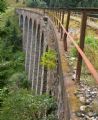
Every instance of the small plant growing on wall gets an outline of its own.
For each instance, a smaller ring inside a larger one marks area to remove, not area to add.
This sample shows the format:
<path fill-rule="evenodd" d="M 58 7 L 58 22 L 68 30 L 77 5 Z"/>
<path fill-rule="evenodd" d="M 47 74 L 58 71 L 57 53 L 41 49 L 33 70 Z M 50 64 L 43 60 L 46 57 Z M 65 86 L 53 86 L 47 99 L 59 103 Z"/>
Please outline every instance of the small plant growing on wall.
<path fill-rule="evenodd" d="M 56 66 L 56 55 L 57 55 L 55 51 L 53 50 L 49 50 L 43 54 L 41 58 L 41 65 L 43 65 L 48 68 L 50 69 L 54 69 Z"/>

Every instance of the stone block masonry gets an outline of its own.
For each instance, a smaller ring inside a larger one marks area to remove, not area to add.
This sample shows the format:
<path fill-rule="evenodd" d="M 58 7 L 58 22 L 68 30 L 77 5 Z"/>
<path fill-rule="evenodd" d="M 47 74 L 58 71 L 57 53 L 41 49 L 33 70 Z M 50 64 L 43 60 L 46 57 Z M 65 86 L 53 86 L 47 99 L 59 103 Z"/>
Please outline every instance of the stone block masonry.
<path fill-rule="evenodd" d="M 35 94 L 41 94 L 48 93 L 53 96 L 54 96 L 58 104 L 58 109 L 57 113 L 58 117 L 59 120 L 69 120 L 65 118 L 64 102 L 63 85 L 64 87 L 62 80 L 63 82 L 63 77 L 62 72 L 59 55 L 57 42 L 57 38 L 56 38 L 54 29 L 50 19 L 42 13 L 42 14 L 38 12 L 31 10 L 33 9 L 29 9 L 23 8 L 25 9 L 17 9 L 16 12 L 18 13 L 19 17 L 19 25 L 22 31 L 23 35 L 23 42 L 22 40 L 23 46 L 23 50 L 25 53 L 25 71 L 26 71 L 28 76 L 28 80 L 31 81 L 32 87 L 33 91 L 34 89 Z M 45 67 L 40 64 L 41 58 L 44 52 L 48 51 L 48 49 L 51 49 L 56 51 L 57 55 L 57 65 L 55 69 L 54 70 L 50 70 L 46 67 Z"/>

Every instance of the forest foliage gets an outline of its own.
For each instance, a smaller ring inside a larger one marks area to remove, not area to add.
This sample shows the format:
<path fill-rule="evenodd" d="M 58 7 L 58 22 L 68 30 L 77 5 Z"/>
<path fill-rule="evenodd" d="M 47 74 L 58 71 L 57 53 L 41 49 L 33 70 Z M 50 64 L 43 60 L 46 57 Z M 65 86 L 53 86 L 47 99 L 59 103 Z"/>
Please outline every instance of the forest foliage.
<path fill-rule="evenodd" d="M 4 12 L 7 7 L 6 0 L 0 0 L 0 13 Z"/>
<path fill-rule="evenodd" d="M 12 12 L 14 11 L 10 11 L 10 15 L 5 11 L 7 7 L 5 2 L 4 0 L 0 0 L 0 13 L 5 12 L 4 16 L 5 18 L 3 22 L 1 21 L 0 22 L 0 119 L 3 120 L 48 120 L 57 120 L 56 113 L 57 105 L 54 98 L 52 96 L 46 95 L 35 95 L 33 91 L 31 89 L 31 82 L 29 81 L 25 72 L 24 66 L 25 56 L 24 52 L 22 50 L 22 33 L 19 27 L 18 22 L 18 17 L 14 14 L 13 16 Z M 0 16 L 2 21 L 2 15 L 1 16 Z M 9 8 L 12 10 L 14 9 Z"/>
<path fill-rule="evenodd" d="M 26 74 L 24 70 L 24 54 L 22 51 L 22 42 L 21 31 L 19 30 L 17 18 L 18 17 L 12 16 L 6 22 L 3 28 L 4 29 L 0 29 L 0 70 L 0 109 L 1 107 L 0 114 L 0 118 L 3 120 L 43 120 L 45 119 L 50 120 L 54 119 L 53 120 L 57 119 L 55 112 L 56 108 L 57 110 L 57 105 L 53 97 L 51 97 L 48 95 L 39 95 L 35 96 L 33 92 L 30 88 L 31 86 L 30 81 L 28 81 Z"/>
<path fill-rule="evenodd" d="M 98 0 L 26 0 L 27 5 L 31 7 L 60 7 L 67 8 L 82 7 L 87 7 L 91 8 L 92 7 L 98 7 Z"/>

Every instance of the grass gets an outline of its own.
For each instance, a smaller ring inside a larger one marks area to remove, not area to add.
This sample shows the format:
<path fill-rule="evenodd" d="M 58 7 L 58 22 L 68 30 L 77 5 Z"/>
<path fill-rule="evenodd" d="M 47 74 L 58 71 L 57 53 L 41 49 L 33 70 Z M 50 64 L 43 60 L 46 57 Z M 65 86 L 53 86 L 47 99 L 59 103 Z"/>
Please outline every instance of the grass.
<path fill-rule="evenodd" d="M 85 54 L 90 61 L 97 71 L 98 71 L 98 61 L 97 63 L 98 57 L 98 43 L 97 39 L 96 39 L 92 36 L 87 36 L 85 40 L 85 49 L 84 47 Z M 95 85 L 96 83 L 94 79 L 90 73 L 87 67 L 86 66 L 86 65 L 83 60 L 82 71 L 81 78 L 81 82 L 82 81 L 87 84 L 91 86 Z M 70 51 L 69 55 L 70 53 L 70 58 L 74 57 L 75 59 L 77 56 L 77 52 L 75 47 L 73 45 L 71 48 L 70 46 L 70 50 L 69 53 Z M 73 69 L 77 64 L 77 60 L 76 59 L 72 61 L 73 65 L 72 63 Z"/>
<path fill-rule="evenodd" d="M 23 2 L 23 0 L 20 0 L 20 2 L 16 3 L 16 0 L 7 0 L 7 2 L 8 6 L 13 7 L 25 6 L 22 4 Z"/>
<path fill-rule="evenodd" d="M 67 90 L 68 94 L 69 92 L 69 97 L 71 110 L 73 112 L 75 112 L 79 110 L 81 104 L 79 100 L 74 94 L 74 93 L 76 90 L 76 86 L 71 86 L 73 87 L 69 87 Z M 74 91 L 74 92 L 73 93 L 73 91 Z"/>
<path fill-rule="evenodd" d="M 14 0 L 6 0 L 9 7 L 10 6 L 14 6 L 12 7 L 16 6 L 16 1 Z"/>

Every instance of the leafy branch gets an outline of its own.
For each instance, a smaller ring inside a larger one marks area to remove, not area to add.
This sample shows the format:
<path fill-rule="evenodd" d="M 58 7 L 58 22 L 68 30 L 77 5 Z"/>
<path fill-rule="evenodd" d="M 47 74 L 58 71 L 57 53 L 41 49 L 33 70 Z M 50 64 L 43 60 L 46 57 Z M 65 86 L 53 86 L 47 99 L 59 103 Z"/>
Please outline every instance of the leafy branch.
<path fill-rule="evenodd" d="M 54 69 L 56 66 L 56 55 L 57 55 L 55 51 L 53 50 L 48 50 L 48 52 L 45 52 L 41 58 L 41 64 L 50 69 Z"/>

